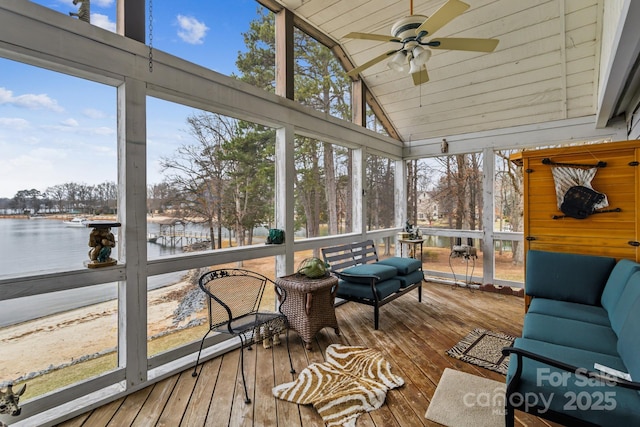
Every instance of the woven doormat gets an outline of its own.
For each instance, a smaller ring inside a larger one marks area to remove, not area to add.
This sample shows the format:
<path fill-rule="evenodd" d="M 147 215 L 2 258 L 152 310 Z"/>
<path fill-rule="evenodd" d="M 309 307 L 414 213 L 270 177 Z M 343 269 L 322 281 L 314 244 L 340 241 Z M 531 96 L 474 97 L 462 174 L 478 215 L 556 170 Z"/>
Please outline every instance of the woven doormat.
<path fill-rule="evenodd" d="M 482 329 L 474 329 L 452 348 L 447 351 L 447 355 L 463 361 L 469 363 L 506 375 L 508 367 L 508 356 L 504 356 L 501 351 L 503 347 L 512 346 L 515 339 L 515 337 Z"/>
<path fill-rule="evenodd" d="M 430 420 L 447 427 L 494 427 L 505 426 L 504 408 L 505 396 L 505 383 L 454 370 L 446 367 L 424 416 Z"/>

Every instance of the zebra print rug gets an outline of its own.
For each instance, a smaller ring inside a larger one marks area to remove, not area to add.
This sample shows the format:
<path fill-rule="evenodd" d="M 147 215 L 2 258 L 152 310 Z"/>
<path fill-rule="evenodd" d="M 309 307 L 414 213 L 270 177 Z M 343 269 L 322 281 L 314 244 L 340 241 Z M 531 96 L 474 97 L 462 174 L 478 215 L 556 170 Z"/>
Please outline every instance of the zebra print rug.
<path fill-rule="evenodd" d="M 357 418 L 362 414 L 379 408 L 383 405 L 388 390 L 404 385 L 402 378 L 391 373 L 390 365 L 377 350 L 362 347 L 333 344 L 327 348 L 325 362 L 311 364 L 301 372 L 295 381 L 279 385 L 272 389 L 274 396 L 287 401 L 300 404 L 311 404 L 318 412 L 327 426 L 336 426 L 355 427 Z"/>
<path fill-rule="evenodd" d="M 482 329 L 475 329 L 466 336 L 452 348 L 447 351 L 447 355 L 466 362 L 506 375 L 508 367 L 509 357 L 503 355 L 501 351 L 503 347 L 512 346 L 515 339 L 515 337 L 500 333 L 493 332 Z"/>

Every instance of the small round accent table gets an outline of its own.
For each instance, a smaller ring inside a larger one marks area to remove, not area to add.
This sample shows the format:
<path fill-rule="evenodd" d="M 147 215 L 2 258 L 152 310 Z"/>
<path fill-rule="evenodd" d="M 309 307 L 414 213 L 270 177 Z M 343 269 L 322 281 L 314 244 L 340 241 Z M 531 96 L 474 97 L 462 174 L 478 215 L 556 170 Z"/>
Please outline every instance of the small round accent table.
<path fill-rule="evenodd" d="M 298 273 L 286 276 L 280 277 L 275 280 L 277 286 L 286 291 L 286 296 L 281 303 L 280 309 L 287 318 L 291 328 L 297 331 L 304 342 L 307 350 L 313 349 L 311 343 L 317 332 L 326 327 L 333 327 L 337 335 L 339 335 L 339 329 L 335 313 L 334 305 L 338 284 L 338 278 L 331 276 L 315 279 L 311 279 Z"/>

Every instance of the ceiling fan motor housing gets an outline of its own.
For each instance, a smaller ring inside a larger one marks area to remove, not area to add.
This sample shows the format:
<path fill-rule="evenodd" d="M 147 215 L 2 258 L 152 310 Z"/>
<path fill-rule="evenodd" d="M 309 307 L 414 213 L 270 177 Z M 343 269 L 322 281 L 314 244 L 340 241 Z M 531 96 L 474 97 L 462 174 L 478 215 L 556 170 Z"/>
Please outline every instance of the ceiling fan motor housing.
<path fill-rule="evenodd" d="M 415 31 L 427 18 L 427 16 L 421 15 L 413 15 L 409 16 L 406 16 L 395 22 L 391 29 L 391 33 L 393 37 L 396 37 L 403 41 L 403 42 L 408 39 L 415 39 L 416 35 Z"/>

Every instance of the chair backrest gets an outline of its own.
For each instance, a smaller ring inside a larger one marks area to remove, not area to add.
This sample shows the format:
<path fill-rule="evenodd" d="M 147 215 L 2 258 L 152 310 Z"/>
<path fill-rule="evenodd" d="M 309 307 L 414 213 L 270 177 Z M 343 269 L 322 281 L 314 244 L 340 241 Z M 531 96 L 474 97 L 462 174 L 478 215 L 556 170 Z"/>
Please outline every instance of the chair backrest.
<path fill-rule="evenodd" d="M 242 269 L 216 269 L 202 275 L 199 280 L 199 286 L 209 297 L 208 303 L 210 327 L 217 327 L 231 322 L 236 319 L 258 312 L 264 292 L 267 283 L 273 283 L 270 279 L 258 273 Z"/>
<path fill-rule="evenodd" d="M 370 262 L 377 262 L 378 258 L 374 243 L 371 239 L 366 241 L 346 244 L 328 248 L 321 249 L 325 263 L 328 263 L 332 271 L 340 271 L 346 268 Z"/>

